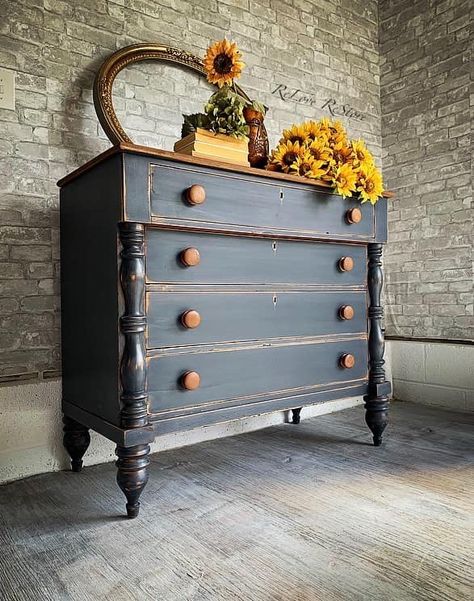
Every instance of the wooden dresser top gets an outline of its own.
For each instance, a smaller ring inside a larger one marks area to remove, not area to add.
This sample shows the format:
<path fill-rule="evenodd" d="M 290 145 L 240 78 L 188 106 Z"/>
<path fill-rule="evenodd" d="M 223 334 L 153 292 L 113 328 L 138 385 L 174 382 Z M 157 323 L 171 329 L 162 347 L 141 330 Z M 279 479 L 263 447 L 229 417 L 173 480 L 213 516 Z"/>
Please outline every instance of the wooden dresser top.
<path fill-rule="evenodd" d="M 284 181 L 312 186 L 316 188 L 320 191 L 332 192 L 331 186 L 325 182 L 320 180 L 312 180 L 298 176 L 248 167 L 239 166 L 219 161 L 209 160 L 150 147 L 142 146 L 129 143 L 121 143 L 108 149 L 58 181 L 58 186 L 62 187 L 103 161 L 116 154 L 123 153 L 131 153 L 145 155 L 162 159 L 176 161 L 204 167 L 211 167 L 217 169 L 268 178 L 278 181 Z M 386 198 L 394 197 L 394 193 L 387 191 L 382 195 Z"/>

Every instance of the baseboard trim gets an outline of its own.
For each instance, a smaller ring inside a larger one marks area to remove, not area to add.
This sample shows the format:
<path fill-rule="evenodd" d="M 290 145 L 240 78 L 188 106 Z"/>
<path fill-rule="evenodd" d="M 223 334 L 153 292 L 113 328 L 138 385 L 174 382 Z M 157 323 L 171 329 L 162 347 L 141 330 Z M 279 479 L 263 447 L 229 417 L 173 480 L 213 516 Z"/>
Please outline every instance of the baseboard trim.
<path fill-rule="evenodd" d="M 474 346 L 474 340 L 468 339 L 464 340 L 460 339 L 439 338 L 409 337 L 393 335 L 385 335 L 385 339 L 392 341 L 415 342 L 420 342 L 434 344 L 456 344 L 470 346 Z"/>

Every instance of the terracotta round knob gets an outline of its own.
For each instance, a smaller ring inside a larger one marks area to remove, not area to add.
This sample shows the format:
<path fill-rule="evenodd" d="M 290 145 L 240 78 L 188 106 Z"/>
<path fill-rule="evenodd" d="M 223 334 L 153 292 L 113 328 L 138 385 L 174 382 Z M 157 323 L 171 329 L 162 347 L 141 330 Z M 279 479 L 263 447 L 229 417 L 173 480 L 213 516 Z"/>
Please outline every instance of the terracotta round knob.
<path fill-rule="evenodd" d="M 339 269 L 342 271 L 350 271 L 353 269 L 354 265 L 354 260 L 350 257 L 342 257 L 339 261 Z"/>
<path fill-rule="evenodd" d="M 188 371 L 183 374 L 180 379 L 182 387 L 187 390 L 194 390 L 200 387 L 200 377 L 198 373 L 194 371 Z"/>
<path fill-rule="evenodd" d="M 201 321 L 201 317 L 198 311 L 190 309 L 184 312 L 181 316 L 181 322 L 184 327 L 191 329 L 197 328 L 200 324 Z"/>
<path fill-rule="evenodd" d="M 354 310 L 352 306 L 348 305 L 344 305 L 339 308 L 339 317 L 344 320 L 351 320 L 354 316 Z"/>
<path fill-rule="evenodd" d="M 355 364 L 355 359 L 353 355 L 348 353 L 340 356 L 339 363 L 341 367 L 349 369 L 353 368 Z"/>
<path fill-rule="evenodd" d="M 360 209 L 358 208 L 353 208 L 346 211 L 346 219 L 347 223 L 352 224 L 356 224 L 361 222 L 362 218 L 362 213 Z"/>
<path fill-rule="evenodd" d="M 187 267 L 199 265 L 200 261 L 200 252 L 195 248 L 191 247 L 183 250 L 180 254 L 180 259 L 181 263 Z"/>
<path fill-rule="evenodd" d="M 206 196 L 206 192 L 203 186 L 197 184 L 193 184 L 193 185 L 186 189 L 186 199 L 189 204 L 194 205 L 198 205 L 204 203 Z"/>

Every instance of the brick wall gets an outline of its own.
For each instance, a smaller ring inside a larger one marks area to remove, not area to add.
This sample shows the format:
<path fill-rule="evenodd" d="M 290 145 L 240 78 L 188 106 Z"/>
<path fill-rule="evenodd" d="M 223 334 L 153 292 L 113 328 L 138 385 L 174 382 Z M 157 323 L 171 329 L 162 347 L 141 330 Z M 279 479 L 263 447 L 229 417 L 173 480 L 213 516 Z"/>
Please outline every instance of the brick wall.
<path fill-rule="evenodd" d="M 380 131 L 377 8 L 376 0 L 192 0 L 14 0 L 0 0 L 0 66 L 16 70 L 16 111 L 0 110 L 0 367 L 0 380 L 58 376 L 60 354 L 59 335 L 60 321 L 58 287 L 58 179 L 109 146 L 94 114 L 91 91 L 93 78 L 101 62 L 116 49 L 132 43 L 153 41 L 176 46 L 202 56 L 209 42 L 226 35 L 236 40 L 244 53 L 247 68 L 241 82 L 246 91 L 270 106 L 267 124 L 273 144 L 279 132 L 293 121 L 324 116 L 327 111 L 281 100 L 270 93 L 280 83 L 315 94 L 318 99 L 333 97 L 364 113 L 364 121 L 352 119 L 345 122 L 353 136 L 363 135 L 380 156 Z M 191 73 L 154 63 L 131 66 L 117 78 L 115 106 L 133 140 L 169 149 L 179 137 L 181 112 L 198 111 L 210 91 L 206 84 Z"/>
<path fill-rule="evenodd" d="M 379 8 L 380 28 L 382 128 L 384 153 L 383 164 L 387 186 L 397 192 L 397 199 L 390 203 L 389 243 L 386 254 L 387 333 L 404 336 L 467 339 L 474 339 L 472 251 L 472 188 L 471 155 L 472 113 L 470 116 L 469 95 L 472 38 L 469 34 L 469 0 L 381 0 Z"/>

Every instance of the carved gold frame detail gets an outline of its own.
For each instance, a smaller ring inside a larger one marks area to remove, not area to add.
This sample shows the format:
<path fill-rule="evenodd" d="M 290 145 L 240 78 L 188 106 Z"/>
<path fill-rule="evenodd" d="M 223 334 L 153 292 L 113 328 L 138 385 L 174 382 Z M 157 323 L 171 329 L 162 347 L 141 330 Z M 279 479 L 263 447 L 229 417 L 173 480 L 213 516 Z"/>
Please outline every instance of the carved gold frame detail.
<path fill-rule="evenodd" d="M 114 109 L 112 92 L 114 80 L 120 71 L 130 64 L 146 60 L 157 60 L 166 61 L 190 69 L 205 78 L 206 74 L 201 58 L 177 48 L 151 43 L 128 46 L 117 51 L 107 58 L 101 66 L 95 78 L 93 91 L 94 105 L 99 120 L 108 138 L 114 145 L 123 142 L 133 143 L 122 127 Z M 247 100 L 251 101 L 246 93 L 238 86 L 236 86 L 237 92 Z"/>

